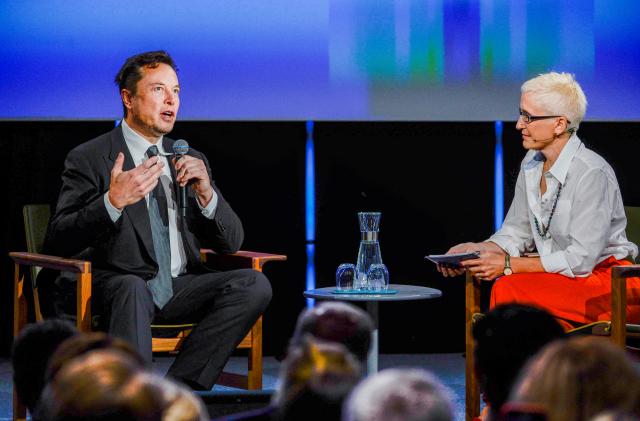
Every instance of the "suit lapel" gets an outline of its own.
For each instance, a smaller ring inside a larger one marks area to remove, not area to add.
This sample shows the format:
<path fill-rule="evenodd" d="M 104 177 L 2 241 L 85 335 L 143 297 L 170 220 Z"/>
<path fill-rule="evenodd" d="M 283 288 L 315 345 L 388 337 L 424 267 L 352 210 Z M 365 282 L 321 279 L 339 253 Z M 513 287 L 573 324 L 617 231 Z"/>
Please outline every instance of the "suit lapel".
<path fill-rule="evenodd" d="M 133 205 L 126 206 L 123 212 L 129 219 L 134 229 L 150 256 L 155 260 L 155 251 L 153 245 L 150 222 L 146 200 L 144 198 Z M 108 168 L 112 168 L 119 152 L 123 152 L 125 156 L 125 160 L 123 164 L 123 171 L 128 171 L 135 168 L 135 164 L 124 139 L 121 126 L 119 126 L 112 131 L 111 142 L 111 150 L 110 154 L 111 166 Z"/>

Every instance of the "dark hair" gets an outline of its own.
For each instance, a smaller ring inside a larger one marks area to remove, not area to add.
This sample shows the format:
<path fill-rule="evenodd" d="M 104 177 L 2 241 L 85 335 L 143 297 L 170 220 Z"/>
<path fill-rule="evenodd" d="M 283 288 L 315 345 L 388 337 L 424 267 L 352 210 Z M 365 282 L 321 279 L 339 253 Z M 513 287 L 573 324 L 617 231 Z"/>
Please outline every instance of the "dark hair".
<path fill-rule="evenodd" d="M 115 78 L 115 83 L 119 86 L 119 93 L 124 89 L 128 90 L 134 96 L 137 92 L 137 84 L 142 78 L 142 68 L 156 68 L 160 64 L 168 64 L 174 71 L 178 71 L 176 64 L 167 52 L 160 50 L 148 52 L 138 54 L 128 58 L 118 72 Z M 123 106 L 125 118 L 127 114 L 127 109 Z"/>
<path fill-rule="evenodd" d="M 45 371 L 51 357 L 60 344 L 77 333 L 76 329 L 71 323 L 56 319 L 45 320 L 45 321 L 29 325 L 23 329 L 15 340 L 12 351 L 12 357 L 13 379 L 17 394 L 20 400 L 32 413 L 39 399 L 45 384 Z"/>
<path fill-rule="evenodd" d="M 476 342 L 475 351 L 475 367 L 485 399 L 490 405 L 491 411 L 497 415 L 501 406 L 505 403 L 521 369 L 530 357 L 537 353 L 544 345 L 564 336 L 564 330 L 556 320 L 544 310 L 520 304 L 505 304 L 494 308 L 475 324 L 473 328 L 473 336 Z"/>
<path fill-rule="evenodd" d="M 371 337 L 373 330 L 373 323 L 369 315 L 361 309 L 353 305 L 341 302 L 328 302 L 321 303 L 315 307 L 303 311 L 299 317 L 294 334 L 291 340 L 291 346 L 300 346 L 305 335 L 309 334 L 318 339 L 342 344 L 361 362 L 366 361 L 371 342 Z"/>

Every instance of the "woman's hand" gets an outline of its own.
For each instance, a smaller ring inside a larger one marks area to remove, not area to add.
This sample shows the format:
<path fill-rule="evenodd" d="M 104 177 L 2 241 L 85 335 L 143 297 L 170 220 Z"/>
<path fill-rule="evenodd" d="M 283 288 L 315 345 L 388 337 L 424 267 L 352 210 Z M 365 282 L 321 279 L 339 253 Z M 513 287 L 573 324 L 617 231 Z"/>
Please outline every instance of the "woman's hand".
<path fill-rule="evenodd" d="M 482 252 L 479 257 L 480 258 L 466 260 L 461 262 L 462 266 L 470 271 L 477 279 L 490 281 L 504 274 L 505 259 L 505 255 L 501 253 L 491 252 Z"/>
<path fill-rule="evenodd" d="M 468 242 L 459 244 L 449 249 L 446 254 L 453 254 L 473 252 L 479 251 L 483 249 L 483 246 L 479 243 Z M 464 274 L 466 269 L 463 267 L 455 268 L 442 265 L 438 264 L 437 269 L 443 276 L 447 277 L 451 277 L 458 276 Z"/>

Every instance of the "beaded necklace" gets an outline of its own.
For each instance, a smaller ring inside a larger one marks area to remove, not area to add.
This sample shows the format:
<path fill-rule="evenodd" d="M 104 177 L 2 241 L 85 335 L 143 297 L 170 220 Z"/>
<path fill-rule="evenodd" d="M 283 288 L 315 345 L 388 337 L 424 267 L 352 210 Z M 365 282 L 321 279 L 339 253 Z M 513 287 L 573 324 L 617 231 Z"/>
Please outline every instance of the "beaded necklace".
<path fill-rule="evenodd" d="M 539 234 L 541 238 L 545 238 L 548 232 L 550 227 L 551 221 L 555 212 L 556 207 L 562 188 L 562 184 L 559 183 L 558 188 L 554 202 L 546 227 L 543 222 L 539 222 L 534 215 L 534 221 L 537 233 Z M 541 231 L 539 225 L 542 225 L 542 229 Z"/>

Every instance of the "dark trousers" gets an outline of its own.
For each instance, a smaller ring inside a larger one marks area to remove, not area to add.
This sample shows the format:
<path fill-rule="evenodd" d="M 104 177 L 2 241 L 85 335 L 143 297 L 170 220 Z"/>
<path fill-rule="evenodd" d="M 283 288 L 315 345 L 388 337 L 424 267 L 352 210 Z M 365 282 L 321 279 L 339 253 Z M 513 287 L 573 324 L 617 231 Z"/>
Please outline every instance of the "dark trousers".
<path fill-rule="evenodd" d="M 230 271 L 181 276 L 173 279 L 173 298 L 160 310 L 154 305 L 151 293 L 143 279 L 133 275 L 124 275 L 106 271 L 94 270 L 92 286 L 94 302 L 108 320 L 108 333 L 129 341 L 149 363 L 152 358 L 152 348 L 151 323 L 166 324 L 198 323 L 185 341 L 167 375 L 198 389 L 211 390 L 231 354 L 266 308 L 271 298 L 271 289 L 269 281 L 262 273 L 247 268 Z"/>

